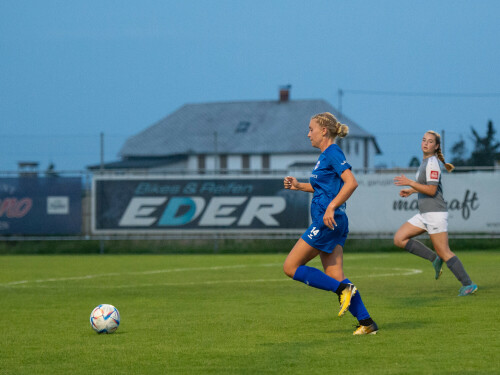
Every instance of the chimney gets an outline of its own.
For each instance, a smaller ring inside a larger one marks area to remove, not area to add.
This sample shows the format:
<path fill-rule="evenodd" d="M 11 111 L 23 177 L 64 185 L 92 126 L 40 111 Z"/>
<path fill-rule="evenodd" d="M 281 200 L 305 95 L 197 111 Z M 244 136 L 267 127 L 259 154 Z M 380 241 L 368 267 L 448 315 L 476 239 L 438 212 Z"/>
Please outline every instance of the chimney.
<path fill-rule="evenodd" d="M 291 85 L 283 85 L 285 86 L 281 86 L 280 88 L 279 95 L 280 93 L 279 100 L 281 102 L 288 102 L 290 93 Z"/>

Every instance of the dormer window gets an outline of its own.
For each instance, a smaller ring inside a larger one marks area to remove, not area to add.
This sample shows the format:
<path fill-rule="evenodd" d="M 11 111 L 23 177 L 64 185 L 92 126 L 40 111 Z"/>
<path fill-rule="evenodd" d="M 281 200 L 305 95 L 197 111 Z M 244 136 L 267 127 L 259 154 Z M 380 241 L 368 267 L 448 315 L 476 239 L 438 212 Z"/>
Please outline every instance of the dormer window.
<path fill-rule="evenodd" d="M 237 126 L 236 129 L 236 133 L 246 133 L 250 125 L 250 122 L 246 121 L 240 121 Z"/>

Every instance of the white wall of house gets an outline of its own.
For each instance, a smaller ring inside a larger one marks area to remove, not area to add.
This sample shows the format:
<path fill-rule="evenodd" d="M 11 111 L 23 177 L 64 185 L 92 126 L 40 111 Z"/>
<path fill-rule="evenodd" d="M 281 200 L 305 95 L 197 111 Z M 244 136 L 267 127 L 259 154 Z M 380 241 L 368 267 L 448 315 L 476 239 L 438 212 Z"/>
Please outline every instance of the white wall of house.
<path fill-rule="evenodd" d="M 197 157 L 192 155 L 191 154 L 188 158 L 187 165 L 187 170 L 193 171 L 197 169 Z"/>
<path fill-rule="evenodd" d="M 220 164 L 220 162 L 216 156 L 214 155 L 206 155 L 205 158 L 205 168 L 208 170 L 214 170 L 218 168 Z"/>
<path fill-rule="evenodd" d="M 342 147 L 347 160 L 353 168 L 362 168 L 364 164 L 364 140 L 356 138 L 350 138 L 348 137 L 342 140 Z"/>
<path fill-rule="evenodd" d="M 253 170 L 258 170 L 262 169 L 262 156 L 260 155 L 251 155 L 250 158 L 250 169 Z"/>
<path fill-rule="evenodd" d="M 368 153 L 367 163 L 366 168 L 374 168 L 374 159 L 377 151 L 372 139 L 356 138 L 353 137 L 351 138 L 348 137 L 342 140 L 342 149 L 348 161 L 353 167 L 354 169 L 358 169 L 365 168 L 365 146 Z"/>
<path fill-rule="evenodd" d="M 368 156 L 369 154 L 368 161 L 368 168 L 373 168 L 375 165 L 375 161 L 376 149 L 374 144 L 373 141 L 369 141 L 368 144 L 368 152 L 369 150 Z"/>
<path fill-rule="evenodd" d="M 309 163 L 314 164 L 320 155 L 320 151 L 315 149 L 311 149 L 311 153 L 304 153 L 298 154 L 294 153 L 280 154 L 270 154 L 270 159 L 269 161 L 271 170 L 287 170 L 293 163 Z M 359 169 L 364 168 L 365 158 L 365 140 L 361 138 L 344 138 L 341 146 L 348 161 L 354 169 Z M 227 169 L 231 171 L 241 170 L 243 163 L 243 155 L 233 154 L 227 156 Z M 220 168 L 220 155 L 205 155 L 205 167 L 208 171 Z M 256 155 L 250 155 L 250 170 L 262 170 L 263 156 L 257 153 Z M 198 170 L 198 155 L 190 155 L 184 166 L 190 171 Z M 376 150 L 372 141 L 368 141 L 368 168 L 373 167 Z"/>
<path fill-rule="evenodd" d="M 280 170 L 284 170 L 288 169 L 290 165 L 298 162 L 303 163 L 309 163 L 314 164 L 317 160 L 320 154 L 319 149 L 316 153 L 313 148 L 311 154 L 283 154 L 271 155 L 271 169 Z"/>
<path fill-rule="evenodd" d="M 240 170 L 242 165 L 242 159 L 241 155 L 228 155 L 228 160 L 227 164 L 228 166 L 228 170 Z"/>
<path fill-rule="evenodd" d="M 183 171 L 187 169 L 188 169 L 189 162 L 188 160 L 184 160 L 177 163 L 169 164 L 168 166 L 164 166 L 154 167 L 149 170 L 152 172 L 176 172 Z"/>

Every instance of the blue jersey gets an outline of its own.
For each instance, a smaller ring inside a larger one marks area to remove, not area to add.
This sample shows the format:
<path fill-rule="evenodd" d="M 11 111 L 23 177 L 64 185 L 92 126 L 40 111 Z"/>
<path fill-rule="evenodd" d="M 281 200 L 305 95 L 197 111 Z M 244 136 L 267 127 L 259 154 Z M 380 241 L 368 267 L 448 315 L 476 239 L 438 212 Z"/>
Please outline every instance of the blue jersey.
<path fill-rule="evenodd" d="M 325 211 L 330 202 L 336 197 L 344 184 L 340 176 L 346 170 L 351 168 L 350 164 L 347 162 L 344 154 L 338 145 L 332 143 L 319 157 L 317 163 L 310 177 L 310 183 L 314 190 L 311 206 L 311 212 L 312 220 L 322 220 Z M 345 203 L 336 209 L 335 214 L 345 213 Z"/>
<path fill-rule="evenodd" d="M 342 151 L 336 144 L 331 144 L 320 156 L 310 178 L 310 183 L 314 190 L 311 206 L 311 212 L 312 224 L 301 237 L 309 245 L 319 250 L 329 253 L 338 245 L 343 247 L 348 233 L 348 220 L 345 210 L 345 203 L 336 209 L 334 214 L 337 225 L 333 230 L 329 228 L 324 224 L 323 217 L 327 207 L 330 203 L 338 194 L 344 184 L 341 175 L 344 171 L 352 167 L 348 164 Z"/>

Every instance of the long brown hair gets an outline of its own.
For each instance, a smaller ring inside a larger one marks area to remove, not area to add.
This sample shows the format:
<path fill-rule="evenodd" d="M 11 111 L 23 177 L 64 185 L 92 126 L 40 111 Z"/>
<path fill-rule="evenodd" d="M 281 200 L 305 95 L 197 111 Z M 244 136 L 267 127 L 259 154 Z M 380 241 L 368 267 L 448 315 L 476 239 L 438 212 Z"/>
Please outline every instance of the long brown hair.
<path fill-rule="evenodd" d="M 452 172 L 455 168 L 453 164 L 445 162 L 444 156 L 441 149 L 441 138 L 440 134 L 434 131 L 430 130 L 426 132 L 434 136 L 435 140 L 439 147 L 436 151 L 436 155 L 439 160 L 444 164 L 446 169 L 448 172 Z"/>

